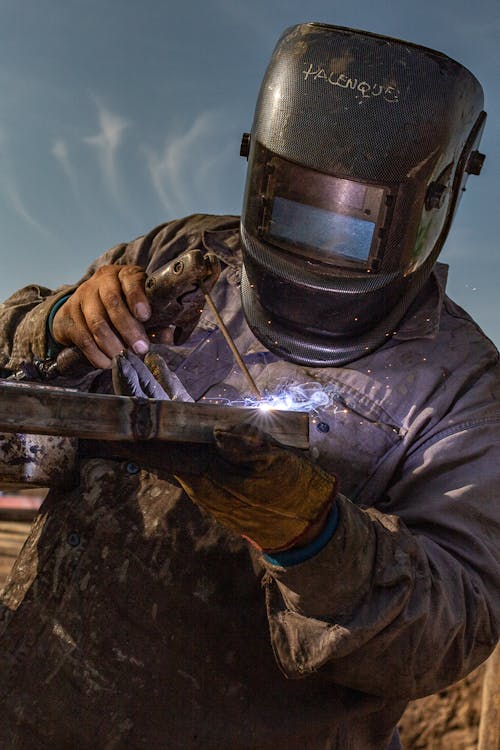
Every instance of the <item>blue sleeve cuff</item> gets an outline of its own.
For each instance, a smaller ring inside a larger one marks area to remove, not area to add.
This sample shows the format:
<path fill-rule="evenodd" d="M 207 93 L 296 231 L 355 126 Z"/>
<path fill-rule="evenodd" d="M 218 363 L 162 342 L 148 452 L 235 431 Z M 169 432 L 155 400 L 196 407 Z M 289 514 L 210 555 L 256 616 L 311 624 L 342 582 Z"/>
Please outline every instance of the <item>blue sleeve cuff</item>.
<path fill-rule="evenodd" d="M 51 309 L 47 323 L 47 356 L 51 358 L 55 357 L 60 352 L 63 347 L 54 339 L 52 329 L 54 318 L 57 312 L 62 306 L 72 295 L 69 293 L 58 300 Z"/>
<path fill-rule="evenodd" d="M 325 525 L 319 535 L 311 542 L 306 546 L 271 554 L 273 555 L 264 554 L 263 557 L 265 561 L 271 564 L 283 567 L 289 567 L 307 561 L 316 555 L 326 546 L 333 536 L 338 525 L 339 516 L 338 512 L 337 503 L 333 502 L 332 507 L 327 518 Z"/>

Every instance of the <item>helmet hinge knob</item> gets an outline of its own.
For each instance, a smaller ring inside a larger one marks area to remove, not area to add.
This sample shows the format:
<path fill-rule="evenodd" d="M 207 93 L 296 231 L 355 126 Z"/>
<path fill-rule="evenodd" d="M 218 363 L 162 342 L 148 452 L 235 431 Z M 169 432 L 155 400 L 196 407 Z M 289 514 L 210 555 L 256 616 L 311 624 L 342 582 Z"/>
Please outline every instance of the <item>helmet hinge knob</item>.
<path fill-rule="evenodd" d="M 240 156 L 248 159 L 250 148 L 251 134 L 247 132 L 243 133 L 240 148 Z"/>
<path fill-rule="evenodd" d="M 480 151 L 475 150 L 470 153 L 465 170 L 468 174 L 479 175 L 481 171 L 486 157 L 485 154 L 478 152 Z"/>

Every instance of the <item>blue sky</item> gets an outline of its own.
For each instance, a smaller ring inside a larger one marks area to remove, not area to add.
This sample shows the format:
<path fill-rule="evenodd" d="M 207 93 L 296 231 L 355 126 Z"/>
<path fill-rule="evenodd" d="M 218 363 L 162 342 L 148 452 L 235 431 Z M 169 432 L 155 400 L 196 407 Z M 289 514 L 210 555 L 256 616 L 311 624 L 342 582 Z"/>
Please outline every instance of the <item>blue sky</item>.
<path fill-rule="evenodd" d="M 0 0 L 0 223 L 3 241 L 0 286 L 2 300 L 19 287 L 34 281 L 51 287 L 76 280 L 95 257 L 117 242 L 130 240 L 161 222 L 195 212 L 240 213 L 246 164 L 239 156 L 240 133 L 250 128 L 260 80 L 277 38 L 286 26 L 307 21 L 320 21 L 387 34 L 439 49 L 466 65 L 479 78 L 485 90 L 488 120 L 481 148 L 488 156 L 481 177 L 471 177 L 442 259 L 450 263 L 449 293 L 476 318 L 487 334 L 500 345 L 499 197 L 500 147 L 499 81 L 500 77 L 500 5 L 497 0 L 445 0 L 353 1 L 346 3 L 318 0 L 215 0 L 174 2 L 151 0 Z"/>

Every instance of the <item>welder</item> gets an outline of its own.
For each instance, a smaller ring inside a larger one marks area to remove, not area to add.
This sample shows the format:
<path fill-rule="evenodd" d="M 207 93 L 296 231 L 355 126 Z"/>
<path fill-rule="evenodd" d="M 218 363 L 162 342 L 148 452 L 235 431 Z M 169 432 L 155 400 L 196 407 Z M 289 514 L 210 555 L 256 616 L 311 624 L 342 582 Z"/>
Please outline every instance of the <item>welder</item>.
<path fill-rule="evenodd" d="M 158 385 L 141 358 L 149 351 L 159 356 L 185 398 L 231 404 L 249 396 L 248 380 L 235 362 L 214 312 L 195 294 L 182 300 L 196 323 L 186 340 L 176 338 L 176 324 L 150 328 L 151 305 L 144 288 L 146 276 L 189 248 L 214 253 L 223 270 L 210 295 L 260 394 L 275 394 L 306 385 L 329 395 L 310 412 L 310 450 L 286 449 L 258 428 L 217 429 L 204 472 L 196 474 L 186 458 L 170 474 L 161 463 L 169 445 L 134 445 L 134 455 L 81 456 L 78 485 L 50 491 L 4 593 L 0 645 L 1 747 L 275 750 L 382 750 L 400 748 L 396 725 L 409 701 L 452 685 L 485 660 L 497 644 L 500 618 L 499 519 L 500 426 L 498 352 L 470 317 L 445 294 L 447 267 L 437 261 L 469 174 L 479 174 L 484 158 L 478 147 L 485 120 L 482 87 L 466 68 L 439 52 L 383 36 L 311 22 L 286 29 L 277 44 L 262 83 L 252 128 L 241 143 L 249 171 L 241 217 L 197 215 L 169 222 L 102 255 L 78 283 L 52 292 L 33 285 L 16 293 L 1 307 L 3 366 L 12 372 L 27 362 L 55 361 L 61 349 L 76 346 L 93 367 L 79 376 L 58 375 L 52 382 L 104 393 L 112 393 L 114 382 L 138 395 L 169 398 L 168 385 Z"/>

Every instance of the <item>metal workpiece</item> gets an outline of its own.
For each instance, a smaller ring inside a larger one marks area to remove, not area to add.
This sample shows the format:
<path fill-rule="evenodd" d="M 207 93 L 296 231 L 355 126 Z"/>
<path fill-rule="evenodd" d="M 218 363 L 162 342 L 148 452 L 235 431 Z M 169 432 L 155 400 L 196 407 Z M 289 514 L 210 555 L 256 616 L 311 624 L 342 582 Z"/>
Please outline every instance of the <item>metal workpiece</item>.
<path fill-rule="evenodd" d="M 78 392 L 69 389 L 5 382 L 0 385 L 0 431 L 69 437 L 97 440 L 133 441 L 158 440 L 197 443 L 214 443 L 213 430 L 215 426 L 229 427 L 244 423 L 250 423 L 262 429 L 284 445 L 299 448 L 309 448 L 309 417 L 308 413 L 263 409 L 256 407 L 235 407 L 206 403 L 189 403 Z"/>

